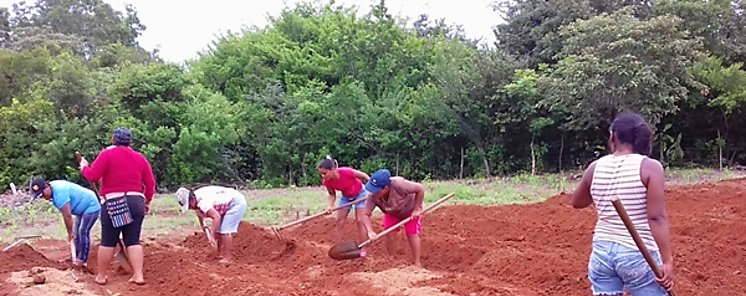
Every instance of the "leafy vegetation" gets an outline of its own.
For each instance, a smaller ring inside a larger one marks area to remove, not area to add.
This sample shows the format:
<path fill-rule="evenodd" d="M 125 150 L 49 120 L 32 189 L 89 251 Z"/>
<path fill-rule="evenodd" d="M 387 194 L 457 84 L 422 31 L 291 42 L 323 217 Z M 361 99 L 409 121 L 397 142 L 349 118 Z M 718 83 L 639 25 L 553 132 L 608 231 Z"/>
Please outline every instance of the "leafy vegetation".
<path fill-rule="evenodd" d="M 384 1 L 374 2 L 370 14 L 359 15 L 352 9 L 331 3 L 300 3 L 271 18 L 268 26 L 219 37 L 200 58 L 183 67 L 167 63 L 138 45 L 137 39 L 146 29 L 131 6 L 119 12 L 100 0 L 36 0 L 0 9 L 0 183 L 25 184 L 32 175 L 77 180 L 72 153 L 78 149 L 91 159 L 108 143 L 113 128 L 126 125 L 135 133 L 135 147 L 152 161 L 160 189 L 168 190 L 185 183 L 217 182 L 262 187 L 319 185 L 316 163 L 328 153 L 347 165 L 369 172 L 384 167 L 414 180 L 494 177 L 527 173 L 536 175 L 582 168 L 605 151 L 608 124 L 621 111 L 641 112 L 656 128 L 654 154 L 669 167 L 737 167 L 746 161 L 746 134 L 737 132 L 746 128 L 746 68 L 746 2 L 726 0 L 629 1 L 505 0 L 495 1 L 496 14 L 506 21 L 494 28 L 498 42 L 492 47 L 482 47 L 455 28 L 423 15 L 411 25 L 388 12 Z"/>

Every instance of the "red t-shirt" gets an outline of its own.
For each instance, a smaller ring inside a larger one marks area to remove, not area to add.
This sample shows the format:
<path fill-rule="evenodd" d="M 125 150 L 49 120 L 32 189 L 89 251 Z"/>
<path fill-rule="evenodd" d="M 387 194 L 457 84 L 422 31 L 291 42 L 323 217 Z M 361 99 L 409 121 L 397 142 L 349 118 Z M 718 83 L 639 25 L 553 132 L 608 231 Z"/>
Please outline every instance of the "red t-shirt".
<path fill-rule="evenodd" d="M 325 186 L 330 189 L 341 191 L 345 197 L 354 197 L 358 195 L 361 190 L 363 186 L 362 181 L 356 177 L 353 169 L 346 167 L 341 167 L 337 169 L 339 176 L 339 178 L 335 180 L 325 180 L 321 183 Z"/>
<path fill-rule="evenodd" d="M 142 155 L 129 147 L 123 146 L 110 146 L 103 150 L 89 167 L 84 167 L 81 172 L 85 179 L 94 182 L 101 181 L 100 193 L 102 196 L 108 193 L 119 192 L 140 192 L 144 194 L 147 203 L 149 204 L 152 199 L 155 192 L 155 179 L 150 165 L 147 159 Z"/>

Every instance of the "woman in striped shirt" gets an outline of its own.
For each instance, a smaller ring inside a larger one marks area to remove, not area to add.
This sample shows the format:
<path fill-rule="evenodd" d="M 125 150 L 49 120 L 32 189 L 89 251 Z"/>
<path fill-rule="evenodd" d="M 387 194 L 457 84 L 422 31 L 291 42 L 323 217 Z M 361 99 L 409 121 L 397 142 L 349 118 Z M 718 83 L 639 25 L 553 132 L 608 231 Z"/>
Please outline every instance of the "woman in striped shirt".
<path fill-rule="evenodd" d="M 664 195 L 664 170 L 660 162 L 648 157 L 651 153 L 652 131 L 646 122 L 639 115 L 626 113 L 619 115 L 610 126 L 609 146 L 612 153 L 593 162 L 586 170 L 577 189 L 573 194 L 573 208 L 584 208 L 595 203 L 598 216 L 593 237 L 593 244 L 588 266 L 588 275 L 594 295 L 623 295 L 625 289 L 633 295 L 667 295 L 666 290 L 673 289 L 673 262 Z M 645 260 L 611 202 L 614 197 L 618 198 L 624 205 L 642 240 L 658 264 L 662 264 L 664 278 L 657 278 Z"/>

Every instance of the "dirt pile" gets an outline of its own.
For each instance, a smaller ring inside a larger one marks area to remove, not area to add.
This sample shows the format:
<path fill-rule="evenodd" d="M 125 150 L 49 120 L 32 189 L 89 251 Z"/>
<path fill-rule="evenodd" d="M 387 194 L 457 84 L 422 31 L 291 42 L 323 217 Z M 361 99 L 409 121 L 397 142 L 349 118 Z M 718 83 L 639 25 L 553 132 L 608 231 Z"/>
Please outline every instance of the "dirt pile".
<path fill-rule="evenodd" d="M 0 252 L 0 273 L 14 272 L 21 271 L 35 267 L 47 267 L 62 268 L 61 264 L 58 263 L 45 257 L 42 253 L 38 252 L 28 244 L 23 243 L 15 246 L 6 252 Z"/>
<path fill-rule="evenodd" d="M 233 252 L 235 261 L 239 263 L 258 263 L 275 260 L 279 257 L 286 256 L 291 256 L 296 247 L 295 242 L 291 240 L 283 241 L 275 238 L 273 234 L 268 230 L 246 222 L 241 222 L 238 234 L 235 235 L 233 242 L 234 243 Z M 202 232 L 187 237 L 181 245 L 186 248 L 197 250 L 211 250 L 211 259 L 217 258 L 217 252 L 209 246 L 208 241 Z"/>
<path fill-rule="evenodd" d="M 198 232 L 177 242 L 159 241 L 146 244 L 146 285 L 141 287 L 127 284 L 128 274 L 112 274 L 106 287 L 88 286 L 95 294 L 106 295 L 106 289 L 128 295 L 203 295 L 208 294 L 243 295 L 422 295 L 589 295 L 590 287 L 587 277 L 587 266 L 595 217 L 593 208 L 578 210 L 569 205 L 570 195 L 560 194 L 541 204 L 485 207 L 475 206 L 446 206 L 426 215 L 423 221 L 422 246 L 424 270 L 410 268 L 411 257 L 405 236 L 401 233 L 391 236 L 396 243 L 393 255 L 388 255 L 383 240 L 372 244 L 369 257 L 336 262 L 327 256 L 328 249 L 335 243 L 334 220 L 321 218 L 281 232 L 287 241 L 279 241 L 266 229 L 243 222 L 234 241 L 235 263 L 225 266 L 217 263 L 216 252 L 209 247 L 202 233 Z M 676 262 L 677 293 L 684 295 L 746 295 L 746 238 L 742 234 L 746 226 L 746 179 L 705 185 L 676 187 L 665 190 Z M 32 266 L 57 266 L 26 246 L 8 254 L 0 254 L 0 280 L 12 271 L 24 270 Z M 345 228 L 345 237 L 361 242 L 351 215 Z M 381 220 L 376 217 L 373 222 L 378 232 L 382 230 Z M 92 282 L 92 275 L 86 275 L 83 281 Z"/>

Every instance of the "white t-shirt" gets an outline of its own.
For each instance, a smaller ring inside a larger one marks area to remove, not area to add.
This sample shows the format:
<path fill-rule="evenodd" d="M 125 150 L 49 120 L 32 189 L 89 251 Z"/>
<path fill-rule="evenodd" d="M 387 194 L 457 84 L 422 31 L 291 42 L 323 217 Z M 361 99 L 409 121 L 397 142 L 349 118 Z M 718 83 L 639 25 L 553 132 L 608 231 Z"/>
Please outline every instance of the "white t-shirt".
<path fill-rule="evenodd" d="M 194 191 L 195 197 L 197 201 L 197 206 L 202 215 L 206 214 L 210 209 L 214 209 L 222 216 L 229 210 L 232 203 L 236 198 L 245 198 L 240 192 L 234 189 L 220 186 L 216 186 L 205 186 Z"/>

